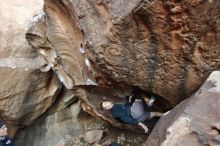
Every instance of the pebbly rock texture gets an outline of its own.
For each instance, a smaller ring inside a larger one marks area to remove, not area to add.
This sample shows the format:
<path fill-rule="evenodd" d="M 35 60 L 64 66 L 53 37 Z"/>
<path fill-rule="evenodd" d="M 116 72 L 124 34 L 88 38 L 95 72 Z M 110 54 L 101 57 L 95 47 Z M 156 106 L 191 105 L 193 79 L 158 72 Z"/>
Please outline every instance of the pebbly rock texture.
<path fill-rule="evenodd" d="M 204 145 L 211 146 L 220 145 L 220 139 L 219 141 L 220 134 L 219 129 L 220 131 L 219 122 L 220 108 L 219 103 L 220 105 L 220 71 L 214 71 L 209 77 L 200 89 L 189 99 L 181 103 L 166 115 L 162 117 L 156 126 L 145 144 L 147 146 L 189 146 L 187 145 L 194 146 L 200 146 Z"/>
<path fill-rule="evenodd" d="M 103 130 L 94 130 L 86 132 L 84 138 L 86 142 L 92 144 L 90 143 L 95 143 L 99 141 L 100 141 L 101 138 L 103 134 Z"/>
<path fill-rule="evenodd" d="M 30 124 L 50 107 L 55 99 L 60 89 L 61 85 L 56 75 L 52 72 L 42 73 L 39 68 L 44 65 L 46 62 L 43 57 L 38 54 L 35 49 L 30 46 L 25 38 L 25 34 L 29 26 L 34 22 L 33 16 L 44 10 L 42 10 L 43 4 L 42 0 L 34 1 L 36 0 L 31 0 L 27 2 L 26 0 L 9 0 L 7 1 L 2 1 L 0 9 L 0 20 L 1 18 L 0 27 L 0 78 L 1 82 L 0 87 L 0 112 L 1 116 L 7 124 L 9 129 L 9 134 L 14 135 L 18 127 L 22 127 Z"/>

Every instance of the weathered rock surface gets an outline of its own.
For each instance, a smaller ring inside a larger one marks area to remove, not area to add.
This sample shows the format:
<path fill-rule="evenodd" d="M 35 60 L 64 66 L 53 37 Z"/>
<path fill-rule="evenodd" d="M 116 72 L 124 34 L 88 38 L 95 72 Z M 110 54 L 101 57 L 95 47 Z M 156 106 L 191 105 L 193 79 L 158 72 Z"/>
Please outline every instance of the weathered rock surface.
<path fill-rule="evenodd" d="M 220 52 L 218 40 L 219 40 L 219 28 L 218 17 L 220 3 L 216 1 L 206 1 L 186 0 L 181 2 L 168 0 L 168 1 L 157 0 L 153 1 L 126 1 L 122 0 L 116 1 L 90 1 L 84 0 L 80 1 L 58 0 L 45 0 L 44 10 L 46 14 L 38 22 L 29 29 L 26 36 L 29 42 L 46 60 L 46 64 L 41 71 L 48 71 L 52 68 L 66 88 L 73 89 L 77 86 L 88 85 L 88 80 L 98 84 L 98 87 L 104 86 L 111 87 L 117 83 L 127 86 L 137 86 L 146 91 L 158 94 L 170 103 L 174 105 L 186 98 L 196 91 L 207 76 L 209 72 L 219 67 L 220 60 L 219 59 Z M 84 110 L 95 116 L 101 117 L 105 119 L 96 109 L 98 104 L 93 104 L 88 100 L 82 97 L 86 104 Z M 80 48 L 85 48 L 85 54 L 80 53 Z M 106 120 L 112 123 L 112 120 Z M 89 59 L 93 65 L 90 64 Z"/>
<path fill-rule="evenodd" d="M 158 94 L 174 105 L 180 101 L 186 98 L 198 89 L 207 76 L 209 72 L 219 67 L 219 57 L 220 53 L 219 44 L 219 18 L 218 18 L 220 3 L 216 0 L 208 1 L 194 0 L 174 1 L 170 0 L 166 1 L 159 0 L 147 1 L 149 0 L 129 1 L 120 0 L 114 1 L 91 1 L 83 0 L 79 1 L 63 0 L 45 0 L 44 10 L 46 15 L 45 24 L 43 31 L 44 37 L 32 31 L 27 34 L 30 43 L 40 51 L 48 62 L 57 73 L 60 79 L 67 88 L 71 89 L 76 85 L 85 85 L 90 78 L 94 82 L 93 76 L 100 86 L 107 86 L 113 82 L 129 85 L 138 86 L 146 91 Z M 88 57 L 92 64 L 92 73 L 88 71 L 88 67 L 83 60 Z M 53 66 L 58 55 L 61 63 L 58 63 L 58 68 Z M 86 50 L 85 57 L 79 51 L 82 45 Z M 35 40 L 39 37 L 44 40 L 40 44 L 36 45 Z M 48 55 L 50 50 L 56 54 L 53 57 Z M 31 36 L 36 38 L 30 42 Z"/>
<path fill-rule="evenodd" d="M 84 137 L 85 141 L 91 144 L 93 143 L 97 143 L 101 138 L 103 134 L 103 130 L 94 130 L 86 132 Z"/>
<path fill-rule="evenodd" d="M 83 48 L 85 46 L 81 45 L 83 37 L 83 33 L 80 29 L 78 23 L 78 19 L 75 15 L 75 12 L 71 8 L 71 3 L 68 1 L 53 1 L 49 0 L 45 2 L 44 10 L 46 15 L 40 18 L 29 30 L 26 35 L 26 37 L 29 42 L 45 59 L 47 63 L 41 69 L 46 72 L 53 68 L 60 80 L 64 85 L 68 89 L 72 89 L 78 85 L 82 85 L 97 84 L 93 80 L 90 63 L 88 59 L 86 59 L 85 53 L 80 53 L 80 47 Z"/>
<path fill-rule="evenodd" d="M 220 52 L 219 45 L 219 19 L 218 17 L 220 4 L 218 0 L 206 1 L 190 0 L 178 1 L 170 0 L 164 1 L 160 0 L 130 1 L 119 0 L 115 1 L 91 1 L 84 0 L 80 1 L 71 1 L 73 10 L 79 19 L 79 24 L 84 33 L 84 40 L 83 44 L 87 44 L 87 48 L 90 52 L 90 58 L 97 70 L 105 74 L 105 78 L 110 78 L 117 82 L 125 84 L 138 86 L 147 91 L 156 93 L 167 99 L 170 103 L 175 104 L 179 101 L 186 98 L 199 88 L 201 84 L 205 79 L 210 71 L 219 68 L 219 57 Z M 95 76 L 99 80 L 99 73 Z M 65 4 L 65 0 L 59 0 Z"/>
<path fill-rule="evenodd" d="M 43 73 L 39 70 L 41 66 L 45 64 L 46 62 L 43 57 L 38 54 L 35 49 L 30 46 L 25 38 L 26 32 L 34 20 L 32 20 L 33 16 L 43 11 L 42 8 L 43 4 L 42 0 L 34 1 L 36 0 L 31 0 L 27 2 L 26 0 L 10 0 L 6 1 L 2 1 L 0 9 L 0 20 L 1 18 L 0 27 L 0 78 L 1 82 L 0 89 L 0 112 L 1 116 L 8 125 L 10 135 L 14 135 L 17 128 L 23 126 L 28 125 L 33 122 L 36 118 L 47 110 L 52 104 L 61 86 L 58 79 L 54 73 L 52 72 Z"/>
<path fill-rule="evenodd" d="M 220 113 L 220 71 L 214 71 L 209 77 L 200 89 L 189 99 L 183 102 L 172 110 L 172 111 L 160 119 L 153 131 L 149 137 L 145 145 L 148 146 L 200 146 L 204 145 L 211 146 L 220 145 L 219 137 L 220 137 L 219 117 Z"/>
<path fill-rule="evenodd" d="M 62 83 L 70 92 L 63 103 L 66 111 L 54 112 L 48 117 L 51 124 L 53 114 L 59 117 L 63 114 L 72 117 L 70 106 L 75 95 L 82 99 L 83 109 L 92 115 L 103 119 L 107 122 L 118 127 L 129 128 L 117 122 L 98 109 L 99 102 L 103 100 L 111 100 L 117 102 L 124 100 L 124 98 L 115 101 L 114 97 L 129 95 L 130 87 L 137 86 L 146 92 L 158 94 L 166 102 L 156 105 L 174 105 L 188 97 L 199 88 L 210 72 L 220 67 L 219 31 L 220 25 L 219 21 L 220 1 L 216 0 L 185 0 L 181 1 L 169 0 L 90 0 L 44 0 L 44 9 L 42 1 L 32 1 L 18 0 L 14 1 L 10 0 L 1 3 L 0 16 L 1 20 L 6 20 L 0 22 L 0 78 L 1 82 L 0 91 L 0 114 L 9 125 L 14 128 L 12 134 L 16 131 L 16 128 L 29 125 L 52 105 L 60 90 Z M 87 92 L 87 85 L 97 85 L 96 89 L 108 89 L 114 93 L 110 96 L 95 95 L 90 96 Z M 74 122 L 69 123 L 68 118 L 64 118 L 65 122 L 64 130 L 69 128 Z M 42 140 L 42 145 L 55 144 L 55 140 L 48 142 L 39 138 L 35 140 Z M 51 133 L 35 130 L 48 138 Z M 178 123 L 187 123 L 188 119 L 182 118 Z M 50 125 L 53 133 L 58 129 Z M 78 89 L 83 89 L 83 95 Z"/>

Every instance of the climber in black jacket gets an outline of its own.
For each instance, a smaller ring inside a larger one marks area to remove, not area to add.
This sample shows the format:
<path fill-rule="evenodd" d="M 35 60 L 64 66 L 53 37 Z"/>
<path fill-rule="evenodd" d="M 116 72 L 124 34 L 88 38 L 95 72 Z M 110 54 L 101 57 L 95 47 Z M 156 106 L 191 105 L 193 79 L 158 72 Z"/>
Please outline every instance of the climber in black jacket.
<path fill-rule="evenodd" d="M 5 124 L 4 124 L 2 120 L 0 120 L 0 146 L 14 146 L 13 142 L 12 144 L 12 139 L 11 138 L 7 136 L 7 128 Z"/>
<path fill-rule="evenodd" d="M 142 127 L 147 134 L 148 130 L 148 127 L 143 123 L 145 120 L 149 120 L 154 117 L 159 117 L 163 114 L 159 112 L 148 112 L 144 111 L 144 107 L 142 101 L 138 99 L 135 99 L 135 100 L 133 103 L 129 102 L 125 104 L 114 104 L 113 102 L 109 101 L 105 101 L 100 104 L 100 108 L 103 110 L 111 110 L 112 116 L 114 119 L 122 123 L 124 123 L 132 125 L 138 125 Z"/>

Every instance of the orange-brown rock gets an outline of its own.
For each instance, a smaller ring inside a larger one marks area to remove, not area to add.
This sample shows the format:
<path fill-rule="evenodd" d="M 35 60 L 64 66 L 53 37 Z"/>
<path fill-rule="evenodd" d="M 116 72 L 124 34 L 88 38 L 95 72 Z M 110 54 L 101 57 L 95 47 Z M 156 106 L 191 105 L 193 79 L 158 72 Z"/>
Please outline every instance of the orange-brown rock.
<path fill-rule="evenodd" d="M 210 72 L 219 68 L 220 64 L 219 55 L 220 55 L 219 42 L 220 25 L 219 20 L 220 6 L 220 2 L 216 0 L 185 0 L 181 1 L 171 0 L 96 0 L 44 0 L 44 8 L 41 12 L 43 1 L 30 1 L 31 6 L 23 0 L 12 1 L 10 0 L 2 3 L 0 16 L 1 20 L 0 31 L 0 68 L 1 81 L 0 100 L 0 112 L 7 123 L 27 125 L 33 122 L 36 118 L 47 110 L 52 104 L 60 90 L 61 84 L 71 91 L 80 87 L 84 88 L 88 85 L 97 85 L 97 88 L 106 87 L 115 90 L 125 90 L 121 88 L 116 89 L 116 87 L 126 87 L 137 86 L 146 92 L 158 94 L 170 104 L 175 105 L 182 100 L 187 98 L 195 91 L 199 88 Z M 93 104 L 88 100 L 87 106 Z M 28 23 L 32 16 L 34 16 L 32 21 Z M 94 104 L 94 110 L 99 105 Z"/>
<path fill-rule="evenodd" d="M 18 0 L 14 1 L 11 0 L 7 1 L 2 1 L 0 9 L 0 20 L 1 18 L 0 27 L 0 78 L 1 82 L 0 87 L 0 117 L 5 121 L 8 126 L 10 135 L 14 135 L 18 127 L 29 125 L 50 107 L 55 99 L 60 89 L 61 85 L 56 75 L 52 72 L 42 73 L 39 68 L 44 65 L 46 62 L 43 57 L 38 54 L 35 49 L 31 47 L 25 37 L 26 32 L 28 28 L 36 19 L 35 15 L 39 13 L 43 13 L 43 1 L 41 0 L 37 1 L 33 0 L 28 1 L 22 0 Z"/>
<path fill-rule="evenodd" d="M 87 25 L 82 27 L 85 32 L 85 36 L 89 38 L 94 52 L 92 56 L 94 64 L 96 64 L 98 70 L 101 70 L 107 77 L 119 82 L 138 86 L 147 91 L 159 94 L 173 104 L 186 98 L 199 88 L 201 84 L 207 76 L 210 71 L 219 68 L 219 57 L 220 52 L 219 45 L 219 30 L 218 16 L 220 3 L 216 1 L 196 1 L 192 0 L 176 1 L 164 1 L 160 0 L 148 1 L 147 0 L 142 3 L 132 1 L 126 2 L 126 7 L 123 0 L 118 1 L 112 1 L 108 3 L 102 2 L 93 2 L 91 8 L 83 12 L 84 8 L 77 10 L 85 15 L 80 19 L 81 24 L 87 24 L 92 21 L 96 21 L 94 25 Z M 98 14 L 92 17 L 88 15 L 94 11 Z M 100 31 L 95 30 L 98 26 L 102 26 Z M 86 3 L 80 3 L 85 7 Z M 102 37 L 99 39 L 100 34 Z"/>
<path fill-rule="evenodd" d="M 45 10 L 47 18 L 47 37 L 51 42 L 63 61 L 67 73 L 76 84 L 83 84 L 88 79 L 88 75 L 83 78 L 78 71 L 87 71 L 79 68 L 80 63 L 84 63 L 78 51 L 81 43 L 86 47 L 86 55 L 92 63 L 93 74 L 99 85 L 107 85 L 109 80 L 123 84 L 137 86 L 146 91 L 158 94 L 174 105 L 180 101 L 190 96 L 193 92 L 197 90 L 209 73 L 219 67 L 219 57 L 220 52 L 219 45 L 219 19 L 218 17 L 220 4 L 216 1 L 200 1 L 194 0 L 174 1 L 170 0 L 166 1 L 159 0 L 147 1 L 126 1 L 122 0 L 112 1 L 91 1 L 83 0 L 79 1 L 57 0 L 45 0 Z M 77 57 L 80 62 L 77 62 Z M 103 83 L 107 79 L 108 81 Z"/>

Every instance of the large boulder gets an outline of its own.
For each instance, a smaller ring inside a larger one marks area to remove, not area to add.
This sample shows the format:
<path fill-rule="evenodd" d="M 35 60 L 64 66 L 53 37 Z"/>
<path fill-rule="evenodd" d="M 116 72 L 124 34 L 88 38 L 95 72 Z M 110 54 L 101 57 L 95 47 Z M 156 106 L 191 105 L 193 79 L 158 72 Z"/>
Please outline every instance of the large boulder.
<path fill-rule="evenodd" d="M 89 85 L 98 85 L 97 88 L 105 87 L 122 91 L 124 88 L 115 89 L 118 87 L 129 87 L 138 86 L 143 90 L 150 93 L 156 94 L 166 101 L 170 105 L 175 105 L 179 102 L 187 98 L 199 88 L 210 72 L 218 68 L 220 63 L 219 57 L 220 53 L 219 45 L 219 12 L 220 3 L 216 0 L 185 0 L 181 1 L 167 0 L 131 0 L 127 1 L 121 0 L 95 0 L 91 1 L 85 0 L 44 0 L 44 6 L 42 1 L 30 1 L 20 0 L 2 2 L 0 17 L 2 21 L 0 27 L 1 44 L 0 67 L 1 88 L 0 109 L 1 115 L 8 124 L 13 124 L 15 128 L 21 126 L 28 125 L 33 122 L 36 118 L 47 110 L 52 104 L 60 90 L 61 83 L 69 90 L 75 89 Z M 83 95 L 81 98 L 85 104 L 84 109 L 93 114 L 104 119 L 103 115 L 98 112 L 98 104 L 93 104 L 88 97 Z M 113 120 L 106 119 L 106 121 L 113 122 Z M 33 16 L 33 21 L 28 21 Z M 27 40 L 25 40 L 25 31 Z"/>
<path fill-rule="evenodd" d="M 126 2 L 122 0 L 106 1 L 99 0 L 90 2 L 86 0 L 77 1 L 63 0 L 44 0 L 44 14 L 36 16 L 38 18 L 32 25 L 27 32 L 26 37 L 29 43 L 45 60 L 45 65 L 41 67 L 41 71 L 47 73 L 53 70 L 66 88 L 72 90 L 79 86 L 92 85 L 98 85 L 98 88 L 105 87 L 109 87 L 115 91 L 116 85 L 125 87 L 138 86 L 143 90 L 158 95 L 170 105 L 174 105 L 187 98 L 198 89 L 207 76 L 209 72 L 219 67 L 220 61 L 218 56 L 220 55 L 219 43 L 219 29 L 218 16 L 220 3 L 213 1 L 183 0 L 182 2 L 169 0 L 165 1 L 159 0 L 152 1 L 132 0 Z M 88 96 L 80 96 L 85 103 L 84 110 L 95 116 L 105 118 L 98 110 L 98 104 L 92 103 Z M 105 119 L 112 124 L 122 126 L 110 120 Z M 81 53 L 83 49 L 85 49 L 85 53 Z"/>
<path fill-rule="evenodd" d="M 219 25 L 217 16 L 219 12 L 219 2 L 210 1 L 186 0 L 179 2 L 169 0 L 167 1 L 158 0 L 154 1 L 138 1 L 132 0 L 125 3 L 123 0 L 111 1 L 97 1 L 89 2 L 86 0 L 79 1 L 59 0 L 45 0 L 44 8 L 45 16 L 40 19 L 35 26 L 29 29 L 26 36 L 29 42 L 47 61 L 44 72 L 51 68 L 56 72 L 60 80 L 68 89 L 72 89 L 76 86 L 81 85 L 96 85 L 96 81 L 99 86 L 111 86 L 115 82 L 125 85 L 137 86 L 146 91 L 160 95 L 170 103 L 174 105 L 186 98 L 196 91 L 205 79 L 209 72 L 219 67 L 219 61 L 218 57 L 220 53 L 218 40 L 219 38 Z M 85 49 L 85 54 L 80 53 L 81 48 Z"/>
<path fill-rule="evenodd" d="M 45 1 L 44 9 L 45 13 L 44 17 L 39 18 L 33 26 L 27 31 L 26 37 L 29 42 L 36 51 L 43 56 L 47 63 L 40 70 L 44 72 L 48 72 L 51 68 L 56 73 L 59 79 L 67 89 L 72 89 L 76 86 L 83 85 L 97 85 L 93 79 L 91 65 L 84 52 L 81 52 L 81 49 L 85 49 L 82 43 L 83 37 L 83 33 L 80 29 L 78 19 L 75 13 L 71 7 L 71 3 L 68 1 L 53 1 L 49 1 Z"/>
<path fill-rule="evenodd" d="M 95 78 L 99 86 L 107 86 L 113 82 L 129 85 L 137 86 L 146 91 L 158 94 L 174 105 L 180 101 L 188 97 L 196 91 L 211 71 L 219 67 L 220 60 L 218 56 L 220 55 L 219 42 L 219 27 L 218 18 L 220 3 L 212 0 L 208 1 L 194 0 L 175 1 L 171 0 L 164 1 L 160 0 L 150 1 L 134 0 L 126 1 L 122 0 L 104 1 L 99 0 L 90 2 L 86 0 L 77 1 L 61 0 L 45 0 L 45 4 L 44 8 L 47 17 L 46 22 L 47 26 L 45 35 L 53 45 L 52 50 L 55 50 L 62 60 L 64 69 L 63 74 L 70 75 L 66 82 L 72 82 L 76 85 L 82 85 L 90 78 Z M 87 72 L 82 56 L 79 52 L 81 45 L 86 49 L 86 55 L 92 63 L 93 73 L 89 75 L 81 74 Z M 68 88 L 72 88 L 74 84 L 66 84 Z M 42 49 L 48 49 L 44 46 L 41 46 Z"/>
<path fill-rule="evenodd" d="M 166 115 L 161 118 L 157 124 L 153 131 L 148 138 L 147 142 L 144 144 L 147 146 L 199 146 L 203 145 L 212 146 L 220 144 L 220 124 L 219 120 L 220 110 L 220 71 L 214 71 L 209 77 L 200 89 L 189 99 L 181 103 Z"/>
<path fill-rule="evenodd" d="M 59 92 L 61 85 L 56 75 L 52 72 L 42 73 L 40 69 L 46 62 L 44 58 L 38 54 L 36 50 L 29 45 L 25 37 L 26 32 L 35 20 L 34 16 L 39 13 L 43 13 L 43 0 L 37 0 L 39 1 L 32 0 L 28 1 L 24 0 L 11 0 L 7 1 L 2 1 L 0 9 L 0 20 L 1 18 L 0 27 L 0 78 L 1 82 L 0 87 L 0 114 L 4 121 L 8 124 L 9 130 L 10 135 L 13 135 L 18 127 L 22 127 L 30 124 L 43 113 L 51 106 L 56 97 Z"/>
<path fill-rule="evenodd" d="M 98 69 L 102 71 L 106 76 L 118 82 L 122 82 L 131 85 L 138 86 L 144 90 L 158 94 L 168 100 L 170 103 L 175 104 L 186 98 L 198 89 L 205 79 L 210 71 L 219 67 L 219 57 L 220 52 L 219 45 L 219 24 L 216 22 L 219 11 L 220 3 L 213 1 L 202 1 L 194 0 L 174 1 L 170 0 L 164 1 L 160 0 L 139 2 L 140 1 L 130 1 L 125 4 L 123 0 L 118 1 L 94 2 L 92 6 L 85 2 L 80 2 L 81 6 L 76 6 L 80 9 L 75 8 L 79 14 L 84 12 L 84 16 L 80 20 L 81 24 L 89 24 L 94 21 L 95 25 L 85 25 L 82 27 L 85 31 L 85 35 L 89 38 L 92 45 L 90 48 L 94 50 L 92 58 Z M 85 4 L 92 8 L 84 11 Z M 100 26 L 102 26 L 100 32 L 95 28 Z M 98 14 L 90 17 L 89 13 Z"/>

